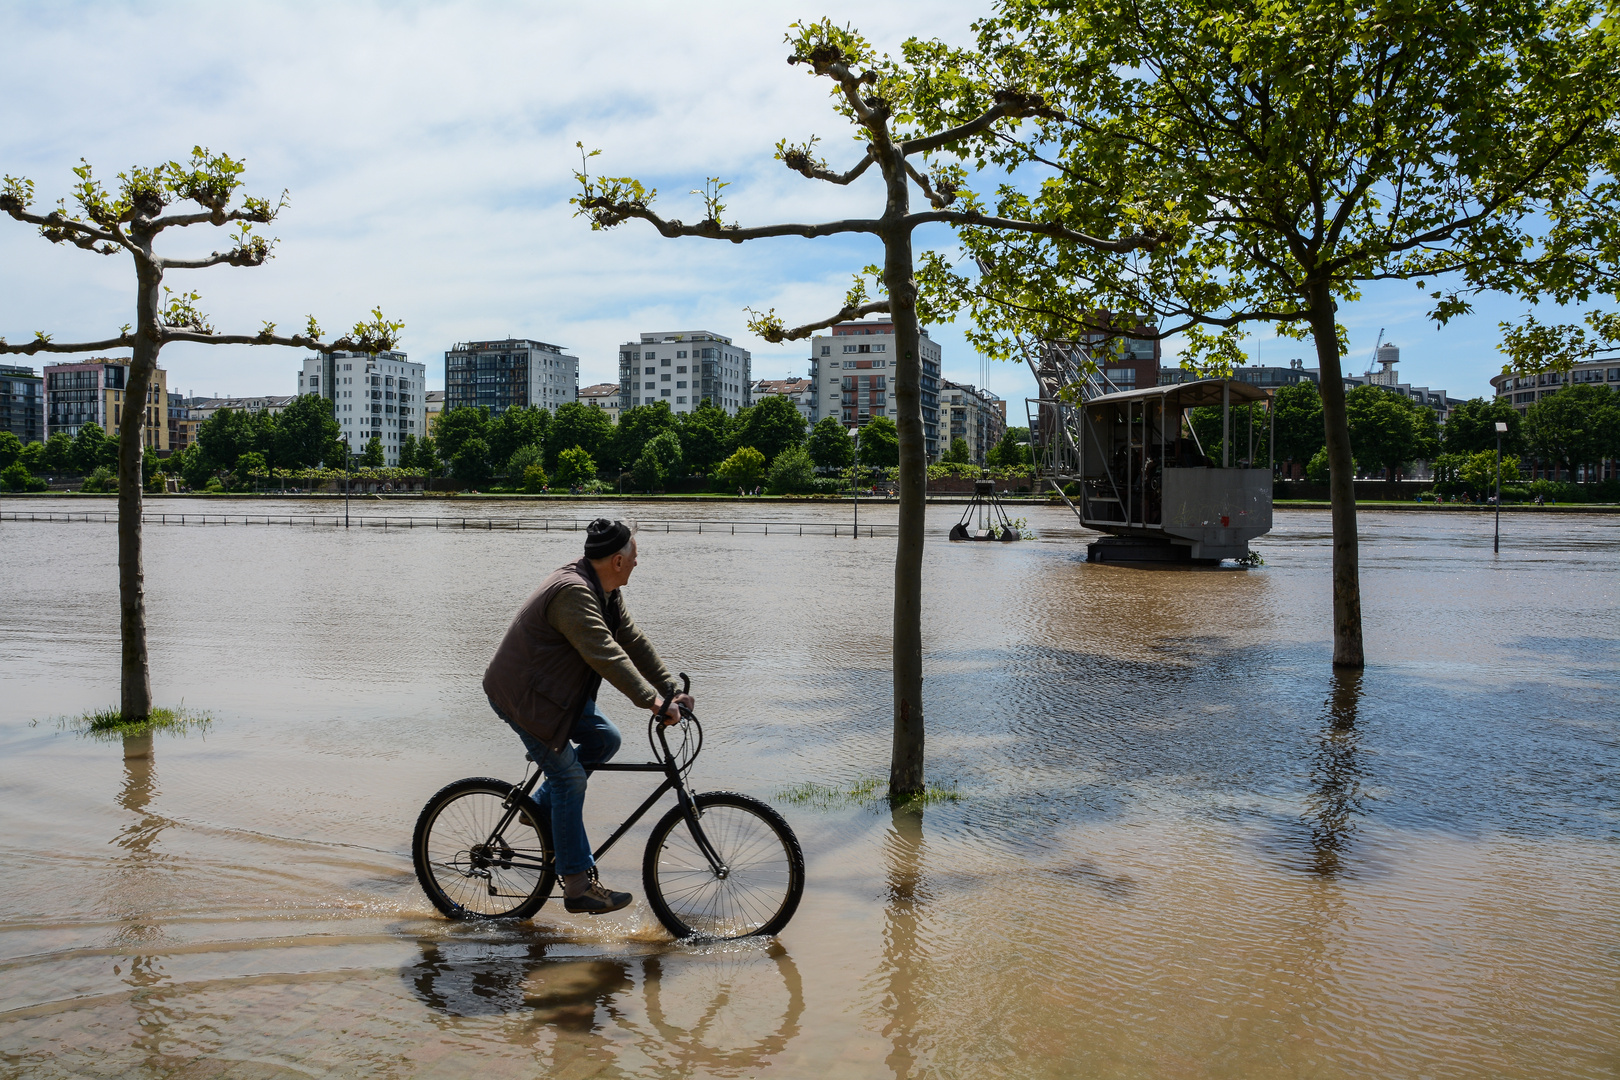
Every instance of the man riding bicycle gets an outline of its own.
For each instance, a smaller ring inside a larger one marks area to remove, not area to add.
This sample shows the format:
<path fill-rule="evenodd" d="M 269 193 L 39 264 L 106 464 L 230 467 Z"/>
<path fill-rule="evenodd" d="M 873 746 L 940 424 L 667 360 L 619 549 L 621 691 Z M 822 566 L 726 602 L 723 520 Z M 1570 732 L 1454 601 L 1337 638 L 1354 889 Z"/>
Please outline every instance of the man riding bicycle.
<path fill-rule="evenodd" d="M 604 678 L 636 705 L 651 712 L 672 698 L 663 722 L 678 722 L 680 706 L 693 707 L 692 696 L 678 693 L 675 680 L 628 614 L 621 591 L 638 563 L 633 531 L 622 522 L 598 519 L 588 525 L 583 559 L 557 569 L 528 597 L 513 620 L 484 675 L 483 686 L 496 714 L 515 730 L 546 778 L 534 798 L 549 813 L 556 864 L 567 912 L 601 914 L 623 909 L 634 899 L 630 893 L 608 890 L 598 879 L 582 816 L 588 771 L 613 757 L 621 745 L 620 731 L 599 709 L 595 698 Z"/>

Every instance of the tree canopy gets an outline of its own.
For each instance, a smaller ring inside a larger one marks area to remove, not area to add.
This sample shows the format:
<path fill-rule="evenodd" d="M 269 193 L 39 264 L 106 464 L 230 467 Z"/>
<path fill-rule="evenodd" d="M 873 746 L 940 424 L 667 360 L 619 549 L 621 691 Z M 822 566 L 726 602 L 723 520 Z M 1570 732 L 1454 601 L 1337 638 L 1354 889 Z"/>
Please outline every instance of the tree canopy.
<path fill-rule="evenodd" d="M 1476 398 L 1464 402 L 1451 410 L 1443 431 L 1444 451 L 1449 454 L 1469 455 L 1488 450 L 1494 451 L 1497 446 L 1496 422 L 1508 424 L 1508 431 L 1502 434 L 1501 446 L 1505 453 L 1520 454 L 1524 447 L 1523 418 L 1508 400 L 1501 398 L 1490 399 Z"/>
<path fill-rule="evenodd" d="M 1533 455 L 1543 461 L 1563 467 L 1573 474 L 1580 467 L 1620 456 L 1620 394 L 1601 385 L 1578 384 L 1567 386 L 1529 406 L 1525 419 L 1525 440 Z"/>
<path fill-rule="evenodd" d="M 1014 82 L 1050 103 L 1026 139 L 978 137 L 976 153 L 1013 174 L 998 196 L 998 208 L 1106 236 L 1131 228 L 1160 241 L 1128 259 L 1109 258 L 1091 246 L 1058 244 L 1039 233 L 962 228 L 967 270 L 935 265 L 926 282 L 941 304 L 966 305 L 976 320 L 968 339 L 990 355 L 1017 355 L 1034 339 L 1073 339 L 1098 330 L 1146 338 L 1186 333 L 1189 363 L 1220 368 L 1240 361 L 1244 327 L 1270 324 L 1285 335 L 1314 340 L 1334 508 L 1334 664 L 1364 665 L 1350 439 L 1341 372 L 1337 307 L 1371 280 L 1409 279 L 1428 294 L 1431 316 L 1441 323 L 1469 309 L 1472 296 L 1491 288 L 1532 296 L 1550 288 L 1580 291 L 1604 271 L 1601 249 L 1620 191 L 1613 183 L 1616 40 L 1601 24 L 1604 8 L 1587 0 L 1536 0 L 1514 5 L 1467 5 L 1434 0 L 1371 8 L 1319 0 L 1220 0 L 1195 6 L 1179 0 L 1103 0 L 1083 5 L 1005 0 L 980 24 L 977 51 L 932 46 L 942 74 L 926 88 L 941 128 L 996 86 Z"/>
<path fill-rule="evenodd" d="M 808 451 L 814 467 L 825 472 L 838 472 L 855 464 L 854 444 L 846 428 L 839 418 L 829 415 L 821 418 L 812 429 L 808 441 Z"/>
<path fill-rule="evenodd" d="M 768 395 L 738 414 L 734 439 L 736 446 L 752 446 L 763 454 L 768 464 L 787 447 L 801 445 L 804 441 L 807 422 L 798 408 L 786 395 Z"/>

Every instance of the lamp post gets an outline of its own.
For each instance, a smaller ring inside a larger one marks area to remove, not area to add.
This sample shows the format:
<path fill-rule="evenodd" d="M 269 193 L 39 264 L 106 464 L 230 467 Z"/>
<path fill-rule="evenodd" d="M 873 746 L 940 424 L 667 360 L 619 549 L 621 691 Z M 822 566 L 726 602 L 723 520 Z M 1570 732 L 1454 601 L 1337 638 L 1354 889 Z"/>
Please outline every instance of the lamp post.
<path fill-rule="evenodd" d="M 344 478 L 345 508 L 345 528 L 350 528 L 350 505 L 349 494 L 351 485 L 349 473 L 354 455 L 346 446 Z"/>
<path fill-rule="evenodd" d="M 852 493 L 854 512 L 854 526 L 852 534 L 858 540 L 858 507 L 859 471 L 859 438 L 860 430 L 857 426 L 852 432 L 855 454 L 855 460 L 852 472 Z"/>
<path fill-rule="evenodd" d="M 1502 451 L 1501 447 L 1503 434 L 1507 431 L 1507 423 L 1503 421 L 1495 421 L 1496 439 L 1496 452 L 1495 515 L 1495 533 L 1493 543 L 1493 553 L 1499 554 L 1500 546 L 1501 471 Z"/>

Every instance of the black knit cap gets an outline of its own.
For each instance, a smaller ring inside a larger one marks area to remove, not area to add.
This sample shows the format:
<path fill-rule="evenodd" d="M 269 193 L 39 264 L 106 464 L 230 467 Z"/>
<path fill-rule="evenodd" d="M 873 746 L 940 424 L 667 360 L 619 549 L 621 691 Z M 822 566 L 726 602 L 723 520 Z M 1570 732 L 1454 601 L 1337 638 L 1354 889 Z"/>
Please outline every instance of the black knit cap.
<path fill-rule="evenodd" d="M 632 535 L 631 529 L 621 521 L 611 521 L 602 517 L 593 521 L 588 525 L 584 553 L 587 559 L 596 560 L 613 555 L 625 547 Z"/>

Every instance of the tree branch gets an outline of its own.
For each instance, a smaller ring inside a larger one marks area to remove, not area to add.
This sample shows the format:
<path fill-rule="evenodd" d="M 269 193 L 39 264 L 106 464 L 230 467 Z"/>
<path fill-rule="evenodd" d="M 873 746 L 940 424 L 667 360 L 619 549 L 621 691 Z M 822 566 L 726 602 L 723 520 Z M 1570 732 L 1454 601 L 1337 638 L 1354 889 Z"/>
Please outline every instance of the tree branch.
<path fill-rule="evenodd" d="M 268 254 L 248 248 L 237 248 L 227 252 L 215 252 L 207 257 L 195 259 L 181 259 L 163 258 L 159 260 L 162 269 L 200 269 L 222 264 L 229 264 L 235 266 L 261 266 Z"/>
<path fill-rule="evenodd" d="M 579 199 L 579 205 L 591 213 L 593 219 L 602 227 L 610 227 L 630 218 L 638 218 L 650 222 L 664 237 L 673 238 L 685 236 L 702 237 L 740 243 L 751 239 L 784 236 L 795 236 L 807 238 L 853 232 L 877 233 L 881 223 L 875 220 L 853 219 L 816 224 L 785 224 L 747 228 L 721 224 L 711 219 L 690 226 L 680 221 L 664 219 L 643 204 L 626 202 L 614 203 L 597 196 Z"/>
<path fill-rule="evenodd" d="M 129 245 L 119 233 L 70 218 L 59 209 L 46 215 L 30 214 L 16 198 L 0 197 L 0 209 L 19 221 L 39 226 L 47 239 L 56 242 L 68 241 L 84 249 L 110 255 Z M 95 247 L 98 242 L 104 246 Z"/>
<path fill-rule="evenodd" d="M 1156 248 L 1165 239 L 1157 234 L 1136 234 L 1114 241 L 1102 239 L 1056 223 L 1034 222 L 986 215 L 969 211 L 938 210 L 908 216 L 905 220 L 908 226 L 935 222 L 964 226 L 973 226 L 996 230 L 1036 234 L 1083 244 L 1098 250 L 1120 253 Z"/>
<path fill-rule="evenodd" d="M 866 154 L 854 167 L 843 173 L 834 172 L 811 158 L 808 152 L 799 148 L 785 149 L 781 156 L 787 167 L 810 179 L 817 179 L 842 186 L 850 184 L 867 170 L 875 161 L 872 149 L 869 145 Z"/>
<path fill-rule="evenodd" d="M 766 340 L 776 343 L 808 337 L 817 330 L 830 327 L 837 323 L 861 318 L 870 314 L 891 312 L 889 300 L 881 300 L 859 305 L 847 305 L 829 318 L 790 329 L 783 327 L 770 316 L 754 320 L 757 325 L 751 326 Z"/>
<path fill-rule="evenodd" d="M 50 353 L 76 353 L 95 352 L 124 347 L 129 347 L 134 344 L 135 336 L 126 331 L 119 337 L 98 342 L 67 344 L 60 344 L 50 341 L 46 338 L 40 338 L 26 344 L 10 344 L 0 338 L 0 354 L 11 354 L 32 355 L 43 352 Z"/>
<path fill-rule="evenodd" d="M 178 214 L 152 219 L 146 226 L 153 235 L 170 227 L 181 227 L 205 223 L 221 225 L 237 221 L 268 223 L 275 217 L 275 213 L 264 209 L 249 207 L 243 207 L 231 211 L 217 210 L 184 214 Z"/>
<path fill-rule="evenodd" d="M 203 333 L 192 330 L 164 328 L 161 332 L 161 343 L 182 342 L 212 345 L 238 344 L 245 345 L 274 345 L 308 349 L 315 352 L 327 353 L 341 351 L 369 353 L 391 349 L 395 343 L 358 340 L 348 335 L 327 343 L 306 335 L 280 336 L 266 330 L 256 334 L 231 334 Z"/>
<path fill-rule="evenodd" d="M 934 134 L 901 142 L 899 148 L 905 156 L 921 153 L 925 154 L 980 133 L 1001 118 L 1019 118 L 1032 115 L 1055 120 L 1069 120 L 1063 112 L 1048 105 L 1041 94 L 1027 94 L 1010 89 L 996 91 L 995 104 L 972 120 Z"/>

